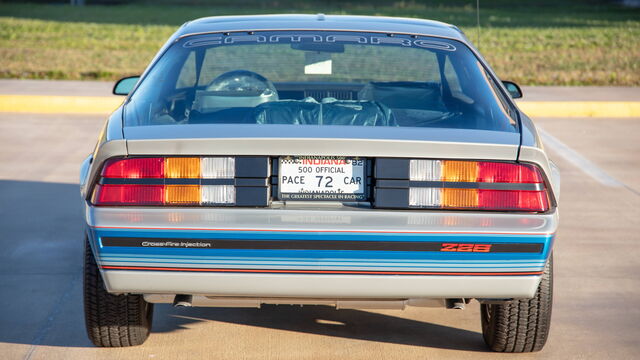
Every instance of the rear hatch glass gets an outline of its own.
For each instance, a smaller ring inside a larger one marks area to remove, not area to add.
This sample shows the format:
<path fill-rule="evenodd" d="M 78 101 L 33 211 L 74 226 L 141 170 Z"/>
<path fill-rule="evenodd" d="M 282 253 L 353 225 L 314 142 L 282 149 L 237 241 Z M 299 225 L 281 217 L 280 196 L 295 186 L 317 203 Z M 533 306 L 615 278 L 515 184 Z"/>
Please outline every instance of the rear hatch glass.
<path fill-rule="evenodd" d="M 457 41 L 432 37 L 353 32 L 319 31 L 272 31 L 188 36 L 175 42 L 156 63 L 125 105 L 124 127 L 161 125 L 225 124 L 268 125 L 293 125 L 302 127 L 335 126 L 389 128 L 432 128 L 465 129 L 518 132 L 515 112 L 493 79 L 467 46 Z"/>

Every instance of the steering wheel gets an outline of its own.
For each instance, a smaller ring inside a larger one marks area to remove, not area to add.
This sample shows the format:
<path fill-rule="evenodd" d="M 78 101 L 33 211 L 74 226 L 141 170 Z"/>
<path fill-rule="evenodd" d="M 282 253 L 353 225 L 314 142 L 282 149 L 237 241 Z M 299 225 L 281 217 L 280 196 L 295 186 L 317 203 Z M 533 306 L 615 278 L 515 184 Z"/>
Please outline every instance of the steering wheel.
<path fill-rule="evenodd" d="M 277 94 L 277 91 L 273 83 L 263 76 L 255 72 L 244 70 L 233 70 L 220 75 L 211 81 L 207 86 L 206 91 L 212 91 L 229 93 L 228 96 L 233 96 L 231 93 L 237 93 L 236 96 L 255 96 Z"/>

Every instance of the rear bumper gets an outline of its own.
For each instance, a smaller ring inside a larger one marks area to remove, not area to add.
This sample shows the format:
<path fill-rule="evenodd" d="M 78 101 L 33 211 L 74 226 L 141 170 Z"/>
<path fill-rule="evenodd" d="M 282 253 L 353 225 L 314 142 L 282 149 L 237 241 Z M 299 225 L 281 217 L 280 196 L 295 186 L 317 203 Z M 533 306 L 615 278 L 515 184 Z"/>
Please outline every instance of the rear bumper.
<path fill-rule="evenodd" d="M 279 297 L 348 299 L 349 298 L 373 298 L 377 299 L 392 298 L 412 299 L 419 298 L 532 298 L 540 280 L 540 276 L 429 276 L 339 275 L 264 274 L 206 273 L 147 271 L 118 271 L 108 270 L 103 272 L 108 290 L 120 293 L 170 294 L 194 294 L 215 296 L 251 297 L 266 298 Z"/>
<path fill-rule="evenodd" d="M 557 214 L 517 214 L 409 211 L 388 211 L 340 207 L 321 209 L 301 206 L 277 209 L 98 208 L 87 205 L 86 216 L 90 241 L 108 290 L 115 293 L 194 294 L 217 296 L 341 298 L 441 298 L 445 297 L 518 298 L 533 296 L 551 249 L 558 220 Z"/>

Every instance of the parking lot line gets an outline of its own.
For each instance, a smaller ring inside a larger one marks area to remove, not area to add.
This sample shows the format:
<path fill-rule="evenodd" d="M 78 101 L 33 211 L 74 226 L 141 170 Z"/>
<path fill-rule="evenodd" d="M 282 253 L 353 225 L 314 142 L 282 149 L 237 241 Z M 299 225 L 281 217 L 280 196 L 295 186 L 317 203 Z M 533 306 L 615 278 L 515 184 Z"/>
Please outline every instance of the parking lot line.
<path fill-rule="evenodd" d="M 580 170 L 595 180 L 604 185 L 610 187 L 623 187 L 625 185 L 608 174 L 595 164 L 547 132 L 538 125 L 537 128 L 544 144 L 546 146 L 572 164 Z"/>

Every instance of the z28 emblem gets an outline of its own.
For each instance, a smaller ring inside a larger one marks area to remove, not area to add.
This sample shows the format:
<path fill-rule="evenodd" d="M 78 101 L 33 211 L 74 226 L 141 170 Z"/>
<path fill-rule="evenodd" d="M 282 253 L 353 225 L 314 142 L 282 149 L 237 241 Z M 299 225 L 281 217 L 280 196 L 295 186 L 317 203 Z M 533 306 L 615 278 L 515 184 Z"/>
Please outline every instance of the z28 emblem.
<path fill-rule="evenodd" d="M 492 245 L 490 244 L 469 244 L 447 243 L 443 243 L 440 251 L 459 252 L 490 252 Z"/>

